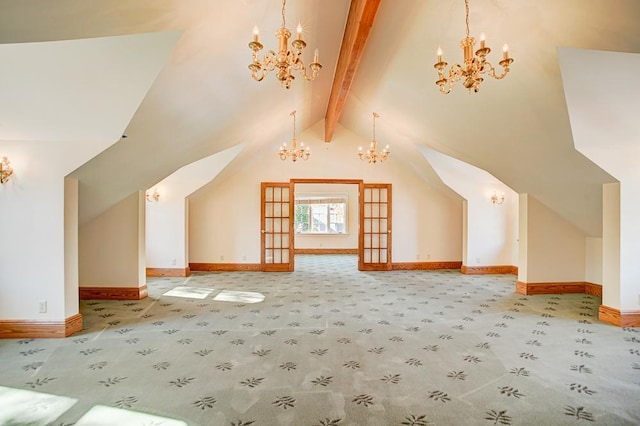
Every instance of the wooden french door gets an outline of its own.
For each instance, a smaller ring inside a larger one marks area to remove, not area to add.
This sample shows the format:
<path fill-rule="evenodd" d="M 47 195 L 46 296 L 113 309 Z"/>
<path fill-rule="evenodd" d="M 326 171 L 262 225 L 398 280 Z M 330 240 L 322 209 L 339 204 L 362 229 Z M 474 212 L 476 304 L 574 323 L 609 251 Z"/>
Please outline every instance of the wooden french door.
<path fill-rule="evenodd" d="M 360 221 L 359 244 L 359 270 L 368 271 L 392 270 L 391 255 L 391 184 L 372 184 L 362 183 L 360 193 Z"/>
<path fill-rule="evenodd" d="M 293 183 L 272 183 L 262 182 L 261 187 L 261 270 L 266 271 L 294 271 L 293 232 L 293 213 L 294 209 L 293 196 Z"/>

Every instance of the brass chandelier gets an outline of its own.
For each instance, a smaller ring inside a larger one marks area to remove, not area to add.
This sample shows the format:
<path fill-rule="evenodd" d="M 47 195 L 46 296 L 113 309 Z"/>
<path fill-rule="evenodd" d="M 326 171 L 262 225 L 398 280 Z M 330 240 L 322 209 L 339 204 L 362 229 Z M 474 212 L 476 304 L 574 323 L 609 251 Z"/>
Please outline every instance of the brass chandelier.
<path fill-rule="evenodd" d="M 387 159 L 390 153 L 389 144 L 380 152 L 377 151 L 377 143 L 375 133 L 375 120 L 380 116 L 375 112 L 373 112 L 373 139 L 370 144 L 369 148 L 365 153 L 362 148 L 363 147 L 359 147 L 358 154 L 361 160 L 365 160 L 369 163 L 373 163 L 382 162 Z"/>
<path fill-rule="evenodd" d="M 304 160 L 308 160 L 311 154 L 309 146 L 305 147 L 303 142 L 300 142 L 300 149 L 297 145 L 295 118 L 296 111 L 294 109 L 290 114 L 293 118 L 293 128 L 292 149 L 287 149 L 286 141 L 281 147 L 278 154 L 281 160 L 285 160 L 290 157 L 294 163 L 300 158 Z"/>
<path fill-rule="evenodd" d="M 291 42 L 291 48 L 289 48 L 289 39 L 292 33 L 286 28 L 285 19 L 285 10 L 286 0 L 282 1 L 282 25 L 275 33 L 279 45 L 277 54 L 274 50 L 268 50 L 261 61 L 258 57 L 258 53 L 264 46 L 259 42 L 259 31 L 257 25 L 253 31 L 253 41 L 248 44 L 253 53 L 253 61 L 248 67 L 252 72 L 252 77 L 257 81 L 261 81 L 268 72 L 276 70 L 276 77 L 284 88 L 289 89 L 292 81 L 295 77 L 292 74 L 292 70 L 298 71 L 305 79 L 310 81 L 315 79 L 322 66 L 318 61 L 318 49 L 315 50 L 313 62 L 309 66 L 311 73 L 307 74 L 307 69 L 300 56 L 306 44 L 302 38 L 302 26 L 298 23 L 297 30 L 297 38 Z"/>
<path fill-rule="evenodd" d="M 497 76 L 494 66 L 490 63 L 486 61 L 486 56 L 490 53 L 491 49 L 485 45 L 485 38 L 484 33 L 481 34 L 480 43 L 480 47 L 474 54 L 475 38 L 469 36 L 469 5 L 468 0 L 465 0 L 466 20 L 466 37 L 460 42 L 460 46 L 463 50 L 464 56 L 464 64 L 455 64 L 450 67 L 446 77 L 445 70 L 448 64 L 442 58 L 442 50 L 438 47 L 437 56 L 437 62 L 434 66 L 438 73 L 438 79 L 436 82 L 443 94 L 448 94 L 456 81 L 463 80 L 464 87 L 468 89 L 470 93 L 479 91 L 479 87 L 483 80 L 482 75 L 486 74 L 497 80 L 503 79 L 510 70 L 509 66 L 514 60 L 508 56 L 508 44 L 503 45 L 503 59 L 498 63 L 503 69 L 503 73 Z"/>

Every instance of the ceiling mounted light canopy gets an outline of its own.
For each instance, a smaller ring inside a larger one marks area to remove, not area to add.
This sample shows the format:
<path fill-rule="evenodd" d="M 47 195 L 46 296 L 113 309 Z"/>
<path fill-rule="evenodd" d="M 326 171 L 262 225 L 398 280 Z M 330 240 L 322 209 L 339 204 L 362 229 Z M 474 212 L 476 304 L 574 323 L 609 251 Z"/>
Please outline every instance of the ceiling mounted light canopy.
<path fill-rule="evenodd" d="M 510 70 L 510 65 L 514 60 L 508 56 L 508 44 L 503 45 L 503 59 L 498 63 L 503 69 L 503 73 L 497 76 L 494 66 L 490 63 L 486 61 L 486 56 L 490 53 L 491 49 L 486 46 L 484 33 L 481 34 L 480 43 L 480 47 L 474 54 L 475 38 L 469 36 L 469 5 L 468 0 L 465 0 L 466 20 L 466 37 L 460 42 L 460 46 L 463 50 L 464 56 L 464 64 L 455 64 L 450 67 L 448 71 L 448 76 L 445 76 L 445 69 L 448 64 L 442 58 L 442 50 L 438 47 L 437 56 L 437 62 L 434 66 L 438 73 L 438 79 L 436 82 L 443 94 L 448 94 L 452 89 L 455 82 L 463 79 L 463 84 L 469 91 L 478 92 L 479 87 L 483 80 L 482 75 L 486 74 L 497 80 L 503 79 Z"/>
<path fill-rule="evenodd" d="M 296 132 L 296 124 L 295 116 L 296 112 L 294 109 L 290 114 L 293 118 L 293 126 L 292 149 L 287 149 L 286 141 L 281 147 L 278 154 L 281 160 L 285 160 L 289 157 L 291 157 L 292 161 L 296 162 L 298 158 L 302 158 L 302 159 L 307 161 L 311 154 L 309 146 L 305 148 L 303 142 L 300 142 L 300 149 L 297 145 Z"/>
<path fill-rule="evenodd" d="M 286 0 L 282 1 L 282 24 L 275 34 L 278 41 L 278 53 L 273 50 L 268 50 L 261 61 L 258 57 L 258 52 L 264 47 L 259 41 L 259 33 L 258 26 L 254 27 L 253 36 L 253 41 L 248 44 L 253 53 L 253 61 L 248 67 L 252 72 L 252 77 L 257 81 L 261 81 L 268 72 L 276 70 L 276 77 L 280 82 L 283 87 L 289 89 L 292 81 L 296 78 L 292 75 L 292 70 L 298 71 L 305 79 L 310 81 L 315 79 L 322 66 L 318 61 L 318 49 L 315 50 L 313 62 L 309 66 L 311 73 L 307 74 L 307 69 L 300 56 L 306 44 L 302 38 L 302 26 L 298 23 L 297 30 L 297 38 L 291 42 L 291 49 L 289 46 L 289 39 L 292 33 L 286 28 L 285 19 L 285 10 Z"/>
<path fill-rule="evenodd" d="M 361 160 L 365 160 L 370 163 L 384 162 L 390 154 L 389 145 L 388 145 L 380 152 L 377 151 L 377 144 L 375 132 L 375 120 L 380 116 L 375 112 L 373 112 L 373 139 L 370 144 L 369 148 L 365 153 L 362 148 L 363 147 L 359 147 L 358 154 Z"/>

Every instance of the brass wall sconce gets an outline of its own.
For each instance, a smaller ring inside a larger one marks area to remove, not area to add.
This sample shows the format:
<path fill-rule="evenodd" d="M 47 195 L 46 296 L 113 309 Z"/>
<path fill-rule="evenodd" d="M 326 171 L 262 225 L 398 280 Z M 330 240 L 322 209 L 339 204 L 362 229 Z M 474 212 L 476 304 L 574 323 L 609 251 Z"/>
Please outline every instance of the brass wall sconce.
<path fill-rule="evenodd" d="M 491 200 L 493 204 L 503 204 L 505 197 L 504 193 L 501 193 L 499 196 L 495 191 L 491 197 Z"/>
<path fill-rule="evenodd" d="M 10 162 L 6 156 L 4 156 L 0 162 L 0 183 L 3 184 L 7 183 L 12 175 L 13 175 L 13 170 L 10 165 Z"/>
<path fill-rule="evenodd" d="M 149 191 L 146 192 L 146 200 L 149 202 L 158 202 L 160 197 L 160 194 L 157 188 L 153 188 L 155 189 L 151 192 Z"/>

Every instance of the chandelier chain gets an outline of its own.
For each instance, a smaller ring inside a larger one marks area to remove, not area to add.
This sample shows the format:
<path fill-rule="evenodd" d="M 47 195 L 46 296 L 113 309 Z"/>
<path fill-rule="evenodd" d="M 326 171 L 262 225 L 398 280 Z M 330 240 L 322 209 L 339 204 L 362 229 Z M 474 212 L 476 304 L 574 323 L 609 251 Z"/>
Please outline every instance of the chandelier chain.
<path fill-rule="evenodd" d="M 283 0 L 282 5 L 282 28 L 285 28 L 286 24 L 285 23 L 285 14 L 286 0 Z"/>
<path fill-rule="evenodd" d="M 466 18 L 466 36 L 469 37 L 470 30 L 469 29 L 469 5 L 468 0 L 465 0 Z"/>
<path fill-rule="evenodd" d="M 293 115 L 293 137 L 295 140 L 296 132 L 296 110 L 292 111 L 290 114 L 292 117 Z"/>

